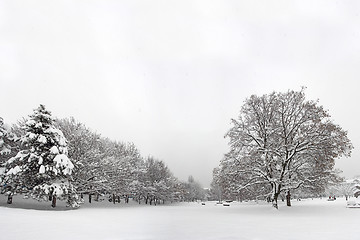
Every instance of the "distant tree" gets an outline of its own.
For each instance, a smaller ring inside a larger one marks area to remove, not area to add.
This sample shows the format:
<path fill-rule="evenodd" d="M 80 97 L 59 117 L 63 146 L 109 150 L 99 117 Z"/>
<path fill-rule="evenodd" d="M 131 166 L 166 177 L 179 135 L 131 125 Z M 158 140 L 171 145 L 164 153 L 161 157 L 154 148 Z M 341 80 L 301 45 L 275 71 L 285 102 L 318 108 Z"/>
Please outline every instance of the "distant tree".
<path fill-rule="evenodd" d="M 345 198 L 347 201 L 352 195 L 353 197 L 354 191 L 354 183 L 345 181 L 335 187 L 337 188 L 338 195 L 342 195 L 346 197 Z"/>
<path fill-rule="evenodd" d="M 147 202 L 149 201 L 151 205 L 153 202 L 156 203 L 161 200 L 163 201 L 168 200 L 172 201 L 174 194 L 172 189 L 175 183 L 172 174 L 168 168 L 163 161 L 160 161 L 152 157 L 148 157 L 145 163 L 146 169 L 146 192 L 147 192 L 145 197 Z"/>
<path fill-rule="evenodd" d="M 239 118 L 232 121 L 233 126 L 225 136 L 230 138 L 229 144 L 230 148 L 219 168 L 228 167 L 223 163 L 230 161 L 239 176 L 236 183 L 238 191 L 245 189 L 271 189 L 267 194 L 276 209 L 278 206 L 277 201 L 281 192 L 286 192 L 288 205 L 290 205 L 290 191 L 302 187 L 309 187 L 325 185 L 335 174 L 333 170 L 336 158 L 343 156 L 349 156 L 353 147 L 344 130 L 339 126 L 333 123 L 328 112 L 315 101 L 309 101 L 305 99 L 304 89 L 298 92 L 290 91 L 283 93 L 273 93 L 259 97 L 254 95 L 247 99 L 241 109 Z"/>
<path fill-rule="evenodd" d="M 205 196 L 205 191 L 204 189 L 199 182 L 196 181 L 193 176 L 189 175 L 188 180 L 184 185 L 186 191 L 185 198 L 186 201 L 191 201 L 204 200 Z"/>
<path fill-rule="evenodd" d="M 218 168 L 214 168 L 213 173 L 213 179 L 211 183 L 210 189 L 211 199 L 214 199 L 220 202 L 222 201 L 222 193 L 223 189 L 220 184 L 221 184 L 220 175 L 220 169 Z"/>
<path fill-rule="evenodd" d="M 6 182 L 12 186 L 12 191 L 20 192 L 24 191 L 30 191 L 33 197 L 37 199 L 52 199 L 57 197 L 66 198 L 73 207 L 77 206 L 76 193 L 69 182 L 74 166 L 67 155 L 68 153 L 66 140 L 62 132 L 54 126 L 54 121 L 50 112 L 46 109 L 44 105 L 40 105 L 34 112 L 24 126 L 25 135 L 21 137 L 21 142 L 23 146 L 24 150 L 20 150 L 15 157 L 10 158 L 6 163 Z"/>
<path fill-rule="evenodd" d="M 354 178 L 354 179 L 343 180 L 342 182 L 335 184 L 334 184 L 327 189 L 327 193 L 330 195 L 332 195 L 328 193 L 332 193 L 334 195 L 340 196 L 344 196 L 346 200 L 355 195 L 357 198 L 358 194 L 355 194 L 359 191 L 360 187 L 360 181 L 358 178 Z"/>
<path fill-rule="evenodd" d="M 356 198 L 358 198 L 360 195 L 360 181 L 357 177 L 357 179 L 354 179 L 353 184 L 354 185 L 353 189 L 353 193 Z"/>

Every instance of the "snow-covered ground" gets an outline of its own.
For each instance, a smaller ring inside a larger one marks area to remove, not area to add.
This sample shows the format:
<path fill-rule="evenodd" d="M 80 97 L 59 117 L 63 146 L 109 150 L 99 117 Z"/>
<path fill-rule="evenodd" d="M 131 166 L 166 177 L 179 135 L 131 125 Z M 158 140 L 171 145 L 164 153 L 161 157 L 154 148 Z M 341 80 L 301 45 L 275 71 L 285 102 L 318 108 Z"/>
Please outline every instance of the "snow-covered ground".
<path fill-rule="evenodd" d="M 107 201 L 86 203 L 79 210 L 59 211 L 66 209 L 63 203 L 59 203 L 58 211 L 50 210 L 46 211 L 38 209 L 50 209 L 50 203 L 36 203 L 31 200 L 26 202 L 27 207 L 36 209 L 23 209 L 18 207 L 24 207 L 24 200 L 19 196 L 15 196 L 13 205 L 8 208 L 4 196 L 0 196 L 0 239 L 44 239 L 49 240 L 66 239 L 89 240 L 96 239 L 100 240 L 113 239 L 170 239 L 188 240 L 195 239 L 264 239 L 269 240 L 310 239 L 323 240 L 336 239 L 360 239 L 360 209 L 346 209 L 346 200 L 341 198 L 331 202 L 324 199 L 293 201 L 293 206 L 289 208 L 280 203 L 280 210 L 274 210 L 267 204 L 262 202 L 257 204 L 253 202 L 243 203 L 233 203 L 228 207 L 217 205 L 213 202 L 206 202 L 206 206 L 199 203 L 183 203 L 153 206 L 139 205 L 132 203 L 126 206 L 123 202 L 115 205 Z"/>

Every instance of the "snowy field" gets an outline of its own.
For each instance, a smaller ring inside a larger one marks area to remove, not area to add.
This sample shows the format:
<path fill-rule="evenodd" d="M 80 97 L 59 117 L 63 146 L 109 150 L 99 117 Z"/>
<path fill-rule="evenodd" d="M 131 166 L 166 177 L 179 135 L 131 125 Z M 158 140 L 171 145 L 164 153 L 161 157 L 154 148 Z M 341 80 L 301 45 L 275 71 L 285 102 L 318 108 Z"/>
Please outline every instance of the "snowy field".
<path fill-rule="evenodd" d="M 206 206 L 199 203 L 183 203 L 153 206 L 138 205 L 133 202 L 128 205 L 121 203 L 115 205 L 106 201 L 101 202 L 85 203 L 80 209 L 65 211 L 65 205 L 59 202 L 58 210 L 48 210 L 50 203 L 40 203 L 29 200 L 26 203 L 28 209 L 24 209 L 24 200 L 19 196 L 14 196 L 14 203 L 9 207 L 6 203 L 5 197 L 0 195 L 0 213 L 1 239 L 44 239 L 48 240 L 67 239 L 87 240 L 126 239 L 140 240 L 145 239 L 167 239 L 171 240 L 212 239 L 216 240 L 225 239 L 264 239 L 269 240 L 310 239 L 323 240 L 336 239 L 360 239 L 360 209 L 347 209 L 345 200 L 341 199 L 331 202 L 321 199 L 293 201 L 293 206 L 289 208 L 280 203 L 280 210 L 275 210 L 265 203 L 233 203 L 228 207 L 217 205 L 213 202 L 206 202 Z"/>

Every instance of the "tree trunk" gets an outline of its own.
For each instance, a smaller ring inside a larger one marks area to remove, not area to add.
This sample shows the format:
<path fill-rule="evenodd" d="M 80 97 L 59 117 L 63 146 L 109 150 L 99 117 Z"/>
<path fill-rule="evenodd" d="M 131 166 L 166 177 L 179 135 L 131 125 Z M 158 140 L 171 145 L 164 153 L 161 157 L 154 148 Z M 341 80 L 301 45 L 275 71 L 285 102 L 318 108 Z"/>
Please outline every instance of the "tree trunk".
<path fill-rule="evenodd" d="M 274 195 L 274 198 L 272 200 L 272 206 L 277 209 L 278 209 L 278 205 L 277 200 L 278 196 L 275 197 Z"/>
<path fill-rule="evenodd" d="M 7 204 L 12 204 L 13 196 L 13 194 L 11 193 L 8 195 Z"/>
<path fill-rule="evenodd" d="M 280 187 L 281 189 L 280 185 L 279 185 L 275 183 L 271 186 L 273 187 L 273 192 L 271 200 L 272 202 L 272 206 L 277 209 L 278 209 L 278 201 L 277 201 L 280 194 Z"/>
<path fill-rule="evenodd" d="M 51 187 L 48 198 L 49 201 L 53 201 L 52 200 L 54 189 L 55 188 Z"/>
<path fill-rule="evenodd" d="M 291 204 L 291 197 L 290 190 L 288 190 L 287 193 L 286 198 L 287 206 L 289 206 L 290 208 Z"/>
<path fill-rule="evenodd" d="M 53 194 L 51 207 L 55 208 L 56 206 L 56 196 L 54 195 Z"/>
<path fill-rule="evenodd" d="M 91 193 L 89 193 L 89 203 L 91 203 L 92 197 L 91 198 Z"/>

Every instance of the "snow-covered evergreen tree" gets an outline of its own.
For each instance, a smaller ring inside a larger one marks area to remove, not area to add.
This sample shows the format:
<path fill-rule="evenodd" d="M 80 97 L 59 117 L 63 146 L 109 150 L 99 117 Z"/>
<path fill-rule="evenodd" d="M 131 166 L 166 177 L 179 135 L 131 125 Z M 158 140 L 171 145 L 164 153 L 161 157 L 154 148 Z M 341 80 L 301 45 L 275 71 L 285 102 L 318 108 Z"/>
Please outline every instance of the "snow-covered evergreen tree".
<path fill-rule="evenodd" d="M 14 191 L 19 191 L 23 190 L 30 191 L 33 197 L 39 199 L 49 198 L 49 200 L 53 197 L 68 198 L 69 202 L 72 206 L 77 206 L 76 202 L 72 199 L 77 196 L 70 184 L 69 178 L 74 168 L 73 164 L 67 156 L 68 152 L 66 139 L 61 131 L 54 126 L 54 121 L 50 112 L 46 109 L 44 105 L 40 105 L 34 112 L 24 126 L 26 134 L 20 140 L 23 146 L 24 150 L 19 151 L 16 156 L 9 159 L 6 163 L 6 175 L 8 183 L 12 185 Z"/>

